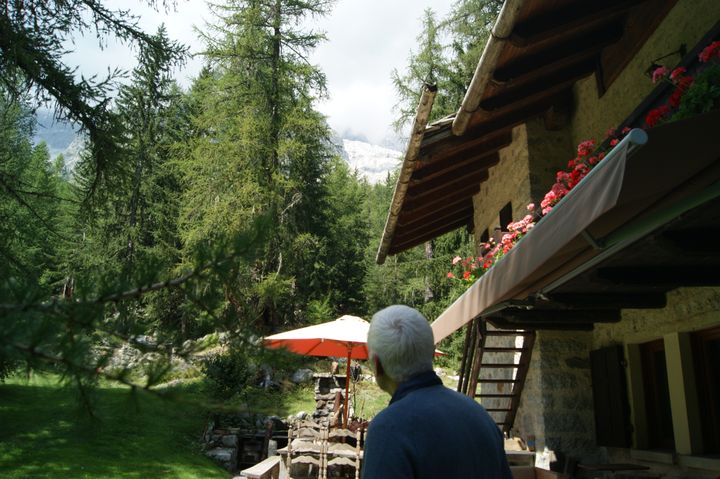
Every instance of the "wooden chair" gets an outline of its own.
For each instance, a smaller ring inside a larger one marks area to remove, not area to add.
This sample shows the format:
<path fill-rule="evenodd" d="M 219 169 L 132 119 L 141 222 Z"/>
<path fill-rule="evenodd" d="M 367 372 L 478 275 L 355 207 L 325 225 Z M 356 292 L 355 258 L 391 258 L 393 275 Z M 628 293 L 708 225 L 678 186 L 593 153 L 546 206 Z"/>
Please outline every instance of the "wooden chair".
<path fill-rule="evenodd" d="M 319 431 L 323 429 L 323 426 L 319 423 L 309 419 L 302 419 L 304 420 L 299 420 L 293 423 L 296 430 L 302 428 L 307 428 L 314 429 Z"/>
<path fill-rule="evenodd" d="M 322 479 L 323 471 L 324 442 L 323 444 L 324 431 L 306 427 L 295 429 L 291 426 L 288 430 L 288 440 L 286 466 L 289 479 L 293 479 L 293 465 L 308 465 L 308 475 L 312 475 L 313 466 L 317 468 L 317 478 Z"/>
<path fill-rule="evenodd" d="M 360 472 L 361 452 L 360 446 L 362 435 L 362 428 L 355 431 L 347 429 L 333 429 L 328 431 L 326 438 L 326 444 L 324 450 L 325 459 L 323 479 L 328 478 L 328 469 L 341 466 L 349 466 L 354 468 L 355 472 L 355 479 L 359 479 Z M 355 441 L 355 445 L 349 444 L 349 440 Z"/>

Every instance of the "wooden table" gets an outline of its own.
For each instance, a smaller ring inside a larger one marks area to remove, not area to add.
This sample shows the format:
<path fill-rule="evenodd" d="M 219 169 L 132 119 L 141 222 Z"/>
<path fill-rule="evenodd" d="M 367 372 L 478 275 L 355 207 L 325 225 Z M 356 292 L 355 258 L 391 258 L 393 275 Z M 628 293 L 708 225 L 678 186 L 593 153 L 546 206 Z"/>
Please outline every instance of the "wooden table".
<path fill-rule="evenodd" d="M 523 450 L 505 450 L 506 457 L 509 465 L 534 466 L 535 462 L 535 452 L 531 451 Z"/>
<path fill-rule="evenodd" d="M 609 473 L 613 475 L 617 472 L 628 471 L 635 471 L 650 470 L 648 466 L 630 463 L 603 463 L 601 464 L 578 464 L 578 468 L 597 474 L 597 477 L 604 477 L 599 474 Z"/>

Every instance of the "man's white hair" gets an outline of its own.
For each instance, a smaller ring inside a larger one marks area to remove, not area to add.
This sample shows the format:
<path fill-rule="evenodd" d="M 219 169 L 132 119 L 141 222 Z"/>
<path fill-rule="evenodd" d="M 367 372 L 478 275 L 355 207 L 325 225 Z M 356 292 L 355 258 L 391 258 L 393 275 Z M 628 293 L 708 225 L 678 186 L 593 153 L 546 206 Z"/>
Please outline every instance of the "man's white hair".
<path fill-rule="evenodd" d="M 432 370 L 432 362 L 434 351 L 434 341 L 432 329 L 424 316 L 416 310 L 410 307 L 402 305 L 393 305 L 379 311 L 373 316 L 368 333 L 368 347 L 370 354 L 378 357 L 387 376 L 400 383 L 417 373 Z"/>

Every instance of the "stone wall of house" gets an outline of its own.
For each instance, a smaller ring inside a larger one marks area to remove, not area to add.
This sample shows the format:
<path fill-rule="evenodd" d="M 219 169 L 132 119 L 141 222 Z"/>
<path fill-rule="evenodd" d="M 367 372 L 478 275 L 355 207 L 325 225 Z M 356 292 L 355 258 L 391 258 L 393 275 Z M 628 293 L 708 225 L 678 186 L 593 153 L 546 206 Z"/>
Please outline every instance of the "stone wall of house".
<path fill-rule="evenodd" d="M 527 213 L 526 206 L 531 202 L 538 204 L 555 181 L 555 175 L 558 170 L 565 167 L 568 160 L 574 156 L 574 147 L 571 142 L 570 128 L 554 131 L 546 130 L 544 120 L 537 118 L 513 129 L 513 140 L 511 144 L 500 151 L 500 162 L 489 170 L 489 179 L 481 185 L 480 191 L 473 197 L 475 213 L 474 221 L 475 227 L 475 237 L 478 241 L 484 231 L 488 229 L 491 235 L 496 227 L 507 227 L 499 224 L 499 212 L 510 201 L 513 211 L 513 220 L 522 219 Z"/>
<path fill-rule="evenodd" d="M 581 458 L 585 461 L 600 461 L 604 459 L 603 451 L 595 446 L 594 425 L 589 352 L 592 346 L 592 332 L 538 331 L 531 364 L 515 424 L 514 434 L 526 439 L 531 436 L 535 436 L 536 448 L 541 451 L 545 447 L 577 459 Z"/>
<path fill-rule="evenodd" d="M 474 211 L 475 237 L 477 242 L 487 228 L 492 236 L 494 228 L 501 226 L 499 222 L 499 212 L 508 202 L 512 202 L 513 212 L 513 218 L 517 219 L 518 213 L 530 200 L 530 180 L 528 168 L 528 151 L 527 130 L 525 125 L 521 125 L 514 128 L 512 132 L 512 143 L 499 152 L 500 162 L 489 170 L 489 179 L 482 184 L 478 193 L 473 197 Z"/>
<path fill-rule="evenodd" d="M 545 407 L 545 403 L 543 399 L 542 378 L 539 341 L 540 343 L 540 338 L 536 338 L 536 346 L 533 350 L 529 367 L 514 425 L 511 435 L 523 438 L 527 443 L 529 439 L 534 438 L 536 448 L 542 450 L 545 445 L 544 429 Z"/>
<path fill-rule="evenodd" d="M 571 117 L 573 145 L 590 138 L 602 139 L 608 129 L 619 125 L 655 87 L 645 73 L 654 60 L 678 49 L 681 44 L 685 44 L 690 51 L 716 23 L 720 17 L 720 3 L 716 0 L 679 0 L 675 6 L 611 85 L 602 97 L 598 96 L 595 77 L 591 76 L 577 82 L 574 88 L 574 112 Z M 668 65 L 673 66 L 679 62 L 679 57 L 675 56 L 667 59 Z"/>
<path fill-rule="evenodd" d="M 572 143 L 571 130 L 567 127 L 556 130 L 549 130 L 545 127 L 545 123 L 542 119 L 538 118 L 527 123 L 527 132 L 529 155 L 530 198 L 539 207 L 540 203 L 555 181 L 556 173 L 559 169 L 567 169 L 567 162 L 576 155 L 576 146 Z M 523 209 L 517 211 L 516 220 L 521 218 L 527 213 L 524 209 L 527 203 L 522 205 Z"/>

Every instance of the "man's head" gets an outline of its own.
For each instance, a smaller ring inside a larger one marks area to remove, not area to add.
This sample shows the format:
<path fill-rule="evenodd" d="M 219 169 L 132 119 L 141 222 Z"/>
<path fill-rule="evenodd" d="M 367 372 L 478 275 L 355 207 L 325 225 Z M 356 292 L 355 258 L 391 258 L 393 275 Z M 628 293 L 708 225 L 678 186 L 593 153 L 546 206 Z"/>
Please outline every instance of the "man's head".
<path fill-rule="evenodd" d="M 402 305 L 393 305 L 378 312 L 373 316 L 368 333 L 368 347 L 371 364 L 374 367 L 378 383 L 383 390 L 392 394 L 396 386 L 415 374 L 431 370 L 434 351 L 434 342 L 432 330 L 424 316 L 415 309 Z"/>

